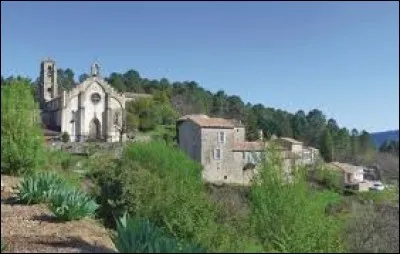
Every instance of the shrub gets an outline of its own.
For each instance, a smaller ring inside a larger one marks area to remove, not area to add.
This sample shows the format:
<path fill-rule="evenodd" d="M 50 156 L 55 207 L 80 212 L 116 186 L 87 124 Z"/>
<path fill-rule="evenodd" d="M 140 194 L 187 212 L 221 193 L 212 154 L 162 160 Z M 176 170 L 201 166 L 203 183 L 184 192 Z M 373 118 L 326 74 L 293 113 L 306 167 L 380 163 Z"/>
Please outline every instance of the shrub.
<path fill-rule="evenodd" d="M 72 165 L 73 160 L 72 159 L 72 155 L 69 153 L 61 150 L 57 150 L 55 151 L 47 151 L 46 162 L 45 168 L 49 170 L 56 169 L 61 169 L 65 170 L 70 168 Z"/>
<path fill-rule="evenodd" d="M 189 159 L 184 153 L 161 142 L 152 141 L 147 143 L 134 143 L 127 146 L 123 153 L 121 160 L 108 168 L 104 168 L 93 174 L 93 180 L 100 187 L 97 191 L 97 202 L 102 205 L 99 210 L 99 215 L 106 220 L 108 225 L 113 225 L 114 217 L 120 217 L 125 211 L 133 216 L 148 218 L 170 235 L 179 240 L 183 239 L 200 243 L 208 249 L 225 251 L 224 246 L 234 245 L 232 243 L 226 244 L 231 238 L 228 233 L 221 229 L 221 225 L 216 224 L 218 211 L 215 205 L 209 200 L 201 176 L 201 165 Z"/>
<path fill-rule="evenodd" d="M 7 248 L 7 244 L 2 241 L 1 242 L 1 252 L 2 252 Z"/>
<path fill-rule="evenodd" d="M 322 192 L 312 191 L 305 180 L 305 172 L 300 168 L 293 171 L 293 177 L 290 183 L 286 181 L 282 174 L 283 165 L 283 161 L 275 150 L 271 148 L 267 152 L 258 176 L 252 186 L 251 193 L 251 220 L 257 236 L 263 244 L 266 251 L 281 252 L 339 252 L 343 250 L 341 234 L 342 219 L 325 215 L 325 207 L 330 203 L 339 201 L 339 195 L 329 191 Z"/>
<path fill-rule="evenodd" d="M 314 174 L 315 172 L 315 180 L 317 181 L 326 188 L 333 191 L 340 193 L 342 190 L 342 184 L 341 179 L 342 175 L 341 173 L 323 165 L 320 165 L 322 166 L 316 168 Z"/>
<path fill-rule="evenodd" d="M 351 208 L 351 215 L 346 226 L 346 241 L 349 247 L 349 252 L 356 253 L 399 253 L 399 210 L 398 206 L 385 205 L 361 204 L 357 202 L 353 202 Z"/>
<path fill-rule="evenodd" d="M 51 211 L 59 220 L 65 221 L 76 220 L 88 216 L 93 215 L 98 207 L 95 201 L 84 193 L 74 188 L 73 189 L 61 188 L 56 190 L 50 194 L 50 202 L 49 207 Z"/>
<path fill-rule="evenodd" d="M 44 138 L 40 126 L 40 119 L 38 107 L 34 100 L 28 80 L 20 79 L 8 81 L 11 84 L 1 87 L 1 171 L 2 173 L 18 175 L 37 169 L 44 163 Z"/>
<path fill-rule="evenodd" d="M 148 219 L 137 218 L 135 219 L 124 214 L 117 222 L 117 235 L 113 240 L 114 243 L 118 251 L 122 253 L 202 253 L 204 252 L 201 247 L 187 244 L 180 244 L 175 239 L 165 236 L 164 232 L 151 223 Z"/>
<path fill-rule="evenodd" d="M 47 172 L 42 172 L 40 173 L 33 173 L 35 174 L 25 176 L 18 187 L 19 192 L 18 193 L 18 200 L 23 203 L 30 204 L 44 203 L 49 201 L 50 193 L 55 190 L 64 186 L 64 181 L 57 176 L 56 174 Z"/>
<path fill-rule="evenodd" d="M 62 142 L 66 143 L 70 141 L 70 136 L 67 132 L 63 132 L 61 136 L 61 138 Z"/>
<path fill-rule="evenodd" d="M 381 191 L 374 191 L 356 192 L 356 195 L 359 201 L 368 201 L 370 200 L 377 204 L 398 204 L 399 200 L 399 189 L 396 187 L 391 187 L 393 188 L 388 187 Z"/>

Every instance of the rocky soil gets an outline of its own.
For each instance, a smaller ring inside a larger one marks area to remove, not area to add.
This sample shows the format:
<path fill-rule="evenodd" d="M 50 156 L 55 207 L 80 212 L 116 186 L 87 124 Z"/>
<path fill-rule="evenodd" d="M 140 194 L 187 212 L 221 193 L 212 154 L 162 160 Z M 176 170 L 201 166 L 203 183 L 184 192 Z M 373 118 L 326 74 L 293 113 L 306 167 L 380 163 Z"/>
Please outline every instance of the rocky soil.
<path fill-rule="evenodd" d="M 15 177 L 5 176 L 1 175 L 1 180 L 2 184 L 1 189 L 1 235 L 2 243 L 6 245 L 5 252 L 13 252 L 20 253 L 24 252 L 85 253 L 105 253 L 116 252 L 110 237 L 110 233 L 98 222 L 92 219 L 87 218 L 77 221 L 66 222 L 62 223 L 55 220 L 55 219 L 45 205 L 24 205 L 18 204 L 15 200 L 16 193 L 14 187 L 18 186 L 19 179 Z"/>

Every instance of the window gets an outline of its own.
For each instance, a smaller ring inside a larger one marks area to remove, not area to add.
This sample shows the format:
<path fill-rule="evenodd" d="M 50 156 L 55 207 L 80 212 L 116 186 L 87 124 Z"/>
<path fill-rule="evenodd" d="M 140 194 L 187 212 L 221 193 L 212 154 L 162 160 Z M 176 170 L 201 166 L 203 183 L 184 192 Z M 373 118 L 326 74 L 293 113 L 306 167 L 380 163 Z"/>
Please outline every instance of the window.
<path fill-rule="evenodd" d="M 246 159 L 246 152 L 242 152 L 242 155 L 243 159 Z"/>
<path fill-rule="evenodd" d="M 53 67 L 49 66 L 47 68 L 47 75 L 48 77 L 52 77 L 52 68 Z"/>
<path fill-rule="evenodd" d="M 214 159 L 216 160 L 220 160 L 222 157 L 222 153 L 221 149 L 217 148 L 218 149 L 214 149 Z"/>
<path fill-rule="evenodd" d="M 218 142 L 221 143 L 225 143 L 225 132 L 220 131 L 222 132 L 218 132 Z"/>
<path fill-rule="evenodd" d="M 91 100 L 93 104 L 95 104 L 100 103 L 98 102 L 102 99 L 101 98 L 100 94 L 96 93 L 93 93 L 91 96 Z"/>
<path fill-rule="evenodd" d="M 227 176 L 225 174 L 224 179 L 227 180 Z"/>
<path fill-rule="evenodd" d="M 119 123 L 119 114 L 117 111 L 114 115 L 114 125 L 118 125 Z"/>

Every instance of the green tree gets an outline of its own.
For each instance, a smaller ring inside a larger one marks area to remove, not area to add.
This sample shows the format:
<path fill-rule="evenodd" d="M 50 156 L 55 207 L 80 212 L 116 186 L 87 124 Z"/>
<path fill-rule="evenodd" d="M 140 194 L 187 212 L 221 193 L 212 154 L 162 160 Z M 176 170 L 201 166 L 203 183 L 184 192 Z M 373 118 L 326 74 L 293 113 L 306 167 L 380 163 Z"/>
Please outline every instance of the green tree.
<path fill-rule="evenodd" d="M 257 122 L 257 118 L 254 112 L 250 109 L 247 115 L 246 124 L 245 123 L 246 131 L 246 139 L 250 141 L 253 141 L 258 139 L 258 133 Z"/>
<path fill-rule="evenodd" d="M 229 96 L 227 99 L 227 108 L 226 117 L 233 119 L 242 120 L 242 121 L 245 120 L 245 111 L 244 104 L 240 97 L 236 96 Z"/>
<path fill-rule="evenodd" d="M 323 132 L 326 125 L 326 119 L 325 115 L 321 111 L 317 109 L 310 110 L 306 117 L 307 118 L 308 126 L 306 138 L 306 143 L 313 146 L 318 146 L 322 132 Z"/>
<path fill-rule="evenodd" d="M 332 139 L 331 132 L 327 127 L 323 133 L 323 134 L 320 140 L 321 144 L 320 145 L 320 151 L 321 155 L 324 159 L 327 162 L 331 162 L 334 156 L 333 140 Z"/>
<path fill-rule="evenodd" d="M 13 174 L 19 174 L 31 171 L 36 169 L 44 163 L 44 143 L 43 134 L 40 125 L 41 120 L 39 114 L 38 105 L 35 103 L 32 91 L 32 87 L 29 79 L 11 79 L 6 81 L 7 85 L 1 87 L 1 169 L 2 173 Z"/>
<path fill-rule="evenodd" d="M 267 149 L 266 155 L 254 184 L 251 187 L 251 223 L 254 228 L 256 236 L 264 246 L 264 251 L 269 252 L 296 252 L 300 253 L 307 252 L 316 252 L 320 253 L 329 252 L 339 252 L 344 250 L 341 237 L 341 228 L 343 221 L 325 214 L 325 209 L 328 204 L 336 203 L 339 199 L 339 195 L 329 191 L 322 192 L 310 191 L 309 187 L 302 169 L 294 170 L 289 175 L 285 174 L 284 165 L 283 161 L 278 152 L 273 146 Z"/>
<path fill-rule="evenodd" d="M 59 68 L 61 69 L 57 69 L 57 80 L 59 87 L 60 91 L 64 90 L 68 91 L 75 87 L 74 74 L 74 73 L 71 68 L 64 69 L 66 70 Z"/>
<path fill-rule="evenodd" d="M 86 79 L 90 77 L 87 73 L 84 73 L 80 75 L 78 79 L 79 81 L 79 83 L 81 83 L 85 81 Z"/>
<path fill-rule="evenodd" d="M 306 116 L 303 110 L 300 110 L 296 112 L 292 119 L 292 123 L 293 135 L 294 138 L 300 140 L 304 141 L 306 135 L 307 125 L 307 121 Z"/>
<path fill-rule="evenodd" d="M 224 91 L 220 90 L 214 95 L 213 100 L 213 104 L 211 112 L 213 116 L 220 117 L 224 116 L 228 106 L 226 100 L 227 96 Z"/>
<path fill-rule="evenodd" d="M 126 88 L 123 76 L 120 74 L 114 72 L 112 73 L 111 73 L 110 77 L 106 79 L 110 84 L 112 86 L 118 91 L 121 92 L 125 92 L 126 90 Z"/>
<path fill-rule="evenodd" d="M 359 152 L 359 142 L 358 138 L 359 134 L 357 130 L 353 128 L 351 132 L 350 143 L 351 141 L 351 157 L 354 158 L 356 157 Z"/>
<path fill-rule="evenodd" d="M 349 159 L 349 155 L 351 152 L 351 140 L 350 135 L 347 129 L 346 128 L 342 128 L 340 129 L 335 131 L 335 136 L 333 140 L 334 142 L 334 147 L 335 155 L 334 157 L 336 161 L 342 161 L 347 160 Z"/>

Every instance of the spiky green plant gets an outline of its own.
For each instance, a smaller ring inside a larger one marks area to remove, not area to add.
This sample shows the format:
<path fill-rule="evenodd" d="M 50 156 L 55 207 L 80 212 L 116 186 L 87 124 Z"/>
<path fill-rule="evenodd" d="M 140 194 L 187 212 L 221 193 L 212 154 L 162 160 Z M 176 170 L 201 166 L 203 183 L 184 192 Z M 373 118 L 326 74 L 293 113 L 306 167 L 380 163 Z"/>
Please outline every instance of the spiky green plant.
<path fill-rule="evenodd" d="M 65 221 L 75 220 L 80 219 L 84 217 L 93 215 L 99 206 L 91 197 L 80 191 L 75 188 L 71 189 L 65 188 L 59 188 L 61 189 L 51 191 L 49 194 L 50 198 L 49 208 L 54 215 L 60 220 Z"/>
<path fill-rule="evenodd" d="M 114 243 L 118 251 L 122 253 L 204 253 L 205 251 L 198 246 L 178 243 L 174 238 L 166 237 L 162 231 L 154 225 L 147 219 L 137 218 L 131 218 L 125 213 L 122 217 L 117 220 L 117 235 L 113 240 Z"/>
<path fill-rule="evenodd" d="M 1 252 L 2 252 L 7 248 L 7 244 L 5 244 L 1 239 Z"/>
<path fill-rule="evenodd" d="M 18 186 L 18 194 L 17 199 L 22 203 L 30 204 L 45 203 L 49 201 L 50 192 L 60 188 L 66 183 L 54 173 L 48 172 L 41 172 L 39 173 L 34 173 L 30 175 L 25 176 Z"/>

